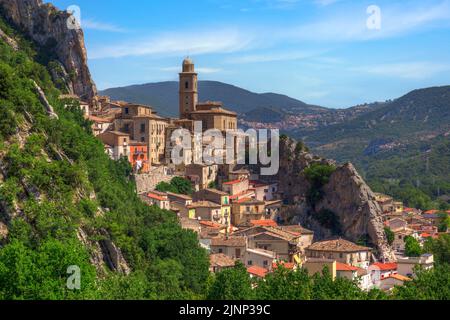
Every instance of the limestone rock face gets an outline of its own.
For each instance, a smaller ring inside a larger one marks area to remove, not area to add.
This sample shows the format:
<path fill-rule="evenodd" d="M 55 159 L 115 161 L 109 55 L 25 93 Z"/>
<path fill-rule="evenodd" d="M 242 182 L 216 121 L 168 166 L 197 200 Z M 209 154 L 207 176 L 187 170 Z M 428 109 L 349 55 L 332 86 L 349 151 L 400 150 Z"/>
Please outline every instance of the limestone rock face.
<path fill-rule="evenodd" d="M 318 240 L 334 236 L 332 231 L 322 226 L 313 216 L 325 209 L 334 213 L 338 219 L 343 237 L 355 242 L 366 237 L 374 246 L 379 259 L 385 261 L 395 261 L 395 255 L 386 238 L 382 218 L 382 210 L 376 201 L 373 192 L 361 177 L 352 164 L 347 164 L 337 167 L 336 171 L 332 174 L 329 181 L 322 189 L 323 197 L 313 206 L 309 205 L 306 196 L 311 186 L 303 173 L 304 169 L 313 163 L 330 164 L 335 164 L 335 162 L 317 157 L 302 149 L 297 147 L 296 142 L 290 139 L 280 141 L 280 170 L 278 176 L 280 182 L 279 189 L 283 197 L 289 204 L 287 211 L 287 216 L 313 230 Z"/>
<path fill-rule="evenodd" d="M 69 28 L 68 20 L 71 16 L 69 13 L 60 11 L 50 4 L 43 4 L 42 0 L 0 0 L 0 5 L 3 15 L 24 32 L 41 47 L 52 53 L 56 53 L 56 58 L 64 68 L 64 72 L 70 75 L 70 79 L 64 79 L 70 82 L 69 89 L 69 93 L 78 95 L 83 100 L 91 101 L 97 94 L 97 90 L 90 73 L 87 63 L 87 54 L 84 42 L 84 35 L 82 29 Z"/>

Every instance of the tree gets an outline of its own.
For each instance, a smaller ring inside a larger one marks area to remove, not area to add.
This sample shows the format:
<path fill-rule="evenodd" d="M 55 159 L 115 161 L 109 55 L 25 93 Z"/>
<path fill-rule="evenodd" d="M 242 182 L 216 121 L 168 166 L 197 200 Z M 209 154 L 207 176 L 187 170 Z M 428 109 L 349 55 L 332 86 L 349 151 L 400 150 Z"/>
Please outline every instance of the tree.
<path fill-rule="evenodd" d="M 449 214 L 445 213 L 446 212 L 442 212 L 438 214 L 440 219 L 440 222 L 438 227 L 439 231 L 439 232 L 444 233 L 450 228 L 450 218 Z"/>
<path fill-rule="evenodd" d="M 217 274 L 211 287 L 208 296 L 208 300 L 250 300 L 254 297 L 254 293 L 252 289 L 252 283 L 248 273 L 245 267 L 242 263 L 238 262 L 234 268 L 225 269 Z"/>
<path fill-rule="evenodd" d="M 426 271 L 418 269 L 416 272 L 416 278 L 411 281 L 406 282 L 403 286 L 394 288 L 393 299 L 404 300 L 450 300 L 450 266 L 446 264 L 442 265 L 438 265 L 434 268 Z"/>
<path fill-rule="evenodd" d="M 406 236 L 404 240 L 405 244 L 405 255 L 408 257 L 419 257 L 422 253 L 422 249 L 419 242 L 414 237 L 410 236 Z"/>
<path fill-rule="evenodd" d="M 395 239 L 395 235 L 393 231 L 390 228 L 386 227 L 384 229 L 387 240 L 390 246 L 391 245 L 392 245 Z"/>
<path fill-rule="evenodd" d="M 428 253 L 433 253 L 435 261 L 439 264 L 450 264 L 450 234 L 442 234 L 436 239 L 428 238 L 424 245 L 424 251 Z"/>
<path fill-rule="evenodd" d="M 255 291 L 256 298 L 263 300 L 310 300 L 311 298 L 312 282 L 306 270 L 302 269 L 294 271 L 291 271 L 280 265 L 275 270 L 273 273 L 267 275 L 265 278 L 258 281 Z"/>

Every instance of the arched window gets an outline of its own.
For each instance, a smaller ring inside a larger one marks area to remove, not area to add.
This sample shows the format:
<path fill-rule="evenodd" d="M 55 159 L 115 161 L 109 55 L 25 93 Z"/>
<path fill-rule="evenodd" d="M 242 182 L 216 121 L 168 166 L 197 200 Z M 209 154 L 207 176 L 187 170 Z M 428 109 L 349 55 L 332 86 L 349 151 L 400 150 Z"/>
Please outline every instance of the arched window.
<path fill-rule="evenodd" d="M 185 83 L 185 89 L 189 89 L 189 83 L 187 80 Z"/>

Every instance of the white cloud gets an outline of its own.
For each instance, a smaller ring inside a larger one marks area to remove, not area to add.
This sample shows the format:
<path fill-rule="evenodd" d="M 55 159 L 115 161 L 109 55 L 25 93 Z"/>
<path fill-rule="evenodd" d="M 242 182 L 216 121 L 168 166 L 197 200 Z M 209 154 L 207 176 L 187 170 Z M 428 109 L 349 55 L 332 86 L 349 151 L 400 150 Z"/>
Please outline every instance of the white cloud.
<path fill-rule="evenodd" d="M 101 31 L 114 32 L 125 32 L 125 30 L 124 29 L 119 27 L 112 24 L 100 22 L 90 19 L 84 19 L 80 22 L 82 22 L 82 28 L 85 29 Z"/>
<path fill-rule="evenodd" d="M 406 3 L 396 7 L 392 6 L 381 6 L 381 30 L 369 30 L 366 25 L 367 20 L 369 16 L 361 6 L 359 10 L 328 17 L 312 23 L 295 27 L 291 31 L 285 30 L 286 37 L 300 40 L 315 41 L 329 41 L 333 42 L 360 41 L 388 38 L 403 35 L 411 32 L 425 30 L 438 24 L 444 22 L 449 27 L 450 13 L 450 0 L 445 0 L 433 6 L 428 5 L 418 6 L 408 6 Z"/>
<path fill-rule="evenodd" d="M 341 1 L 339 0 L 314 0 L 315 3 L 321 6 L 326 6 L 331 5 L 335 3 Z"/>
<path fill-rule="evenodd" d="M 407 62 L 405 63 L 379 64 L 379 65 L 364 66 L 355 68 L 352 68 L 353 71 L 362 72 L 380 76 L 419 80 L 429 78 L 438 74 L 441 73 L 450 71 L 450 64 L 442 64 L 431 62 Z"/>
<path fill-rule="evenodd" d="M 299 51 L 296 52 L 290 51 L 287 52 L 272 52 L 252 54 L 236 57 L 230 58 L 225 62 L 232 63 L 240 64 L 253 63 L 260 63 L 267 62 L 299 60 L 307 59 L 313 57 L 318 56 L 324 52 L 316 52 L 310 51 L 312 52 L 304 51 L 305 52 Z"/>
<path fill-rule="evenodd" d="M 91 59 L 109 58 L 118 58 L 128 56 L 136 56 L 157 55 L 161 56 L 168 55 L 197 55 L 215 53 L 229 53 L 239 51 L 248 47 L 252 41 L 251 34 L 244 35 L 235 30 L 213 30 L 215 31 L 201 32 L 171 33 L 162 34 L 152 38 L 142 39 L 135 39 L 131 41 L 114 45 L 97 47 L 92 50 L 90 56 Z"/>

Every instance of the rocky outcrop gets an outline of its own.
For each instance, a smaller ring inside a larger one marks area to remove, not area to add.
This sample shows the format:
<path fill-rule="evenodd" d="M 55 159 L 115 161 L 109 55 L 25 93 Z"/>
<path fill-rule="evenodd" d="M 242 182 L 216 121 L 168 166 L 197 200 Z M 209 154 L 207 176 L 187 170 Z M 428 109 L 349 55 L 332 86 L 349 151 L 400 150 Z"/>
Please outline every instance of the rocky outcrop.
<path fill-rule="evenodd" d="M 19 47 L 16 41 L 7 35 L 4 31 L 0 29 L 0 39 L 2 39 L 4 41 L 16 51 L 20 48 Z"/>
<path fill-rule="evenodd" d="M 44 106 L 46 110 L 48 116 L 53 119 L 58 119 L 58 115 L 55 112 L 53 107 L 48 101 L 44 92 L 34 80 L 33 79 L 33 84 L 38 95 L 39 99 Z"/>
<path fill-rule="evenodd" d="M 376 256 L 382 261 L 395 261 L 395 256 L 392 249 L 388 244 L 384 231 L 381 208 L 375 200 L 375 196 L 370 188 L 361 177 L 351 163 L 340 166 L 336 166 L 336 170 L 332 173 L 327 184 L 323 186 L 321 199 L 312 205 L 308 203 L 307 196 L 311 186 L 304 174 L 304 169 L 315 163 L 335 165 L 334 161 L 324 159 L 314 156 L 297 145 L 295 141 L 288 139 L 282 139 L 280 143 L 280 170 L 278 176 L 280 183 L 280 191 L 289 205 L 285 215 L 315 231 L 315 235 L 318 240 L 338 235 L 335 231 L 325 227 L 318 221 L 317 216 L 325 210 L 336 217 L 340 227 L 340 235 L 355 242 L 366 238 L 376 249 Z"/>
<path fill-rule="evenodd" d="M 48 52 L 47 59 L 54 55 L 55 60 L 59 61 L 65 70 L 61 72 L 70 75 L 70 79 L 65 79 L 70 82 L 69 93 L 78 95 L 81 99 L 90 101 L 96 96 L 97 92 L 96 87 L 91 77 L 87 62 L 87 54 L 84 42 L 84 36 L 83 31 L 79 28 L 71 28 L 68 22 L 72 15 L 67 12 L 60 11 L 50 4 L 43 4 L 42 0 L 0 0 L 0 8 L 2 13 L 9 21 L 26 34 L 40 46 L 44 50 Z"/>

